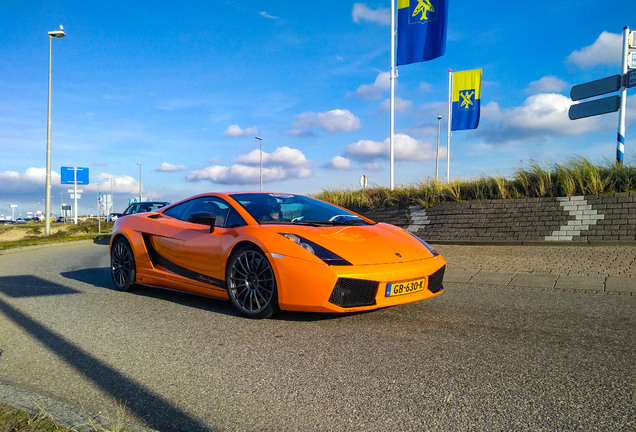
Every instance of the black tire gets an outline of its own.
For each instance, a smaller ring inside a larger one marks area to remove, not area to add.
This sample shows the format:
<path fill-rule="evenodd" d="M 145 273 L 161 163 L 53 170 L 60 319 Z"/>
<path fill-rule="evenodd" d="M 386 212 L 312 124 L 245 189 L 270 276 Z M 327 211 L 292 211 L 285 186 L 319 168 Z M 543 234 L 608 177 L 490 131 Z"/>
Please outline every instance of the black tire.
<path fill-rule="evenodd" d="M 127 240 L 123 238 L 119 238 L 113 243 L 110 254 L 111 262 L 111 274 L 113 282 L 117 290 L 122 291 L 129 291 L 135 287 L 136 269 L 134 255 L 131 247 Z"/>
<path fill-rule="evenodd" d="M 263 252 L 255 246 L 247 245 L 239 248 L 230 259 L 226 271 L 226 281 L 229 297 L 233 305 L 239 312 L 247 317 L 261 319 L 268 318 L 279 311 L 276 280 L 272 266 Z"/>

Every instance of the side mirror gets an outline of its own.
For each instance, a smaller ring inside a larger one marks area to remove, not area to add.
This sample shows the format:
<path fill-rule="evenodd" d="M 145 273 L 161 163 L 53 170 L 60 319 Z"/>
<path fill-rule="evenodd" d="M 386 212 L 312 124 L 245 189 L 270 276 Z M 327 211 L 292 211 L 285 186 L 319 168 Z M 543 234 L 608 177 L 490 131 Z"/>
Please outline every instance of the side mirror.
<path fill-rule="evenodd" d="M 210 226 L 210 234 L 214 231 L 216 220 L 216 216 L 212 213 L 202 212 L 192 214 L 188 219 L 188 222 L 209 226 Z"/>

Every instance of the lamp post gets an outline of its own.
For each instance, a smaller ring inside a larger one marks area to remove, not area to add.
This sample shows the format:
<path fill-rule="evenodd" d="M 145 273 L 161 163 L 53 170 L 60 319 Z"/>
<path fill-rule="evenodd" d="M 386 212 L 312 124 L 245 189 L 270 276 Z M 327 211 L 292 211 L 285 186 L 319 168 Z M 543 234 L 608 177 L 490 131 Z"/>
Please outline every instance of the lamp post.
<path fill-rule="evenodd" d="M 141 175 L 141 171 L 142 163 L 136 163 L 139 167 L 139 202 L 143 201 L 142 200 L 142 186 Z"/>
<path fill-rule="evenodd" d="M 264 140 L 260 137 L 256 136 L 255 139 L 259 140 L 260 150 L 260 191 L 262 191 L 262 155 L 263 157 L 262 148 L 262 140 Z"/>
<path fill-rule="evenodd" d="M 110 180 L 111 198 L 110 204 L 111 206 L 111 211 L 109 212 L 114 212 L 114 203 L 113 184 L 113 178 L 111 177 L 108 179 Z M 108 213 L 108 209 L 107 207 L 107 211 Z"/>
<path fill-rule="evenodd" d="M 439 155 L 439 146 L 440 126 L 440 122 L 443 116 L 439 115 L 437 117 L 438 121 L 437 140 L 436 161 L 435 177 L 436 183 L 438 180 L 438 175 Z"/>
<path fill-rule="evenodd" d="M 52 66 L 52 41 L 53 37 L 59 38 L 63 38 L 65 34 L 61 25 L 59 31 L 52 31 L 48 32 L 49 38 L 49 63 L 48 86 L 48 112 L 47 135 L 46 175 L 45 196 L 45 235 L 50 235 L 50 210 L 51 198 L 50 194 L 51 190 L 51 108 L 51 90 L 52 72 L 51 74 Z"/>

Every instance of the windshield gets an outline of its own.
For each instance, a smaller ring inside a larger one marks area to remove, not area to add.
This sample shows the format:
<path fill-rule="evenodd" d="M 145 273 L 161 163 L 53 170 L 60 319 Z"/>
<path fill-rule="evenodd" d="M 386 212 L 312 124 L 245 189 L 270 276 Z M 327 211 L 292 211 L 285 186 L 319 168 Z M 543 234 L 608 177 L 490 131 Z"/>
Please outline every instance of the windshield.
<path fill-rule="evenodd" d="M 243 193 L 229 195 L 235 200 L 257 221 L 261 224 L 298 224 L 319 226 L 324 225 L 365 225 L 369 223 L 353 213 L 328 203 L 302 195 L 271 193 Z"/>

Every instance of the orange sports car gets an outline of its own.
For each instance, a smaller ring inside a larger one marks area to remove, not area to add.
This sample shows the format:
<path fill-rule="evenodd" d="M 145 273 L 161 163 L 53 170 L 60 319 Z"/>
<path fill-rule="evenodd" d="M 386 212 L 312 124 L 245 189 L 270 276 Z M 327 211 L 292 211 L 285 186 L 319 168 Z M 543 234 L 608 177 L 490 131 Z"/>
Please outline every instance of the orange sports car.
<path fill-rule="evenodd" d="M 369 310 L 417 301 L 440 294 L 446 264 L 444 258 L 424 241 L 396 226 L 375 222 L 341 207 L 303 195 L 280 193 L 254 193 L 238 192 L 201 194 L 151 212 L 130 215 L 116 220 L 110 244 L 111 272 L 116 289 L 126 291 L 138 284 L 179 290 L 229 300 L 240 313 L 253 318 L 266 318 L 281 310 L 324 312 L 349 312 Z"/>

